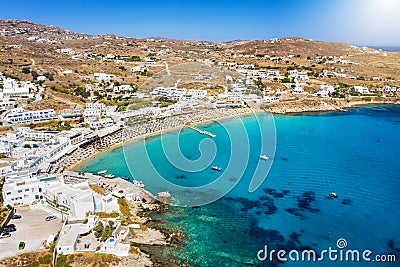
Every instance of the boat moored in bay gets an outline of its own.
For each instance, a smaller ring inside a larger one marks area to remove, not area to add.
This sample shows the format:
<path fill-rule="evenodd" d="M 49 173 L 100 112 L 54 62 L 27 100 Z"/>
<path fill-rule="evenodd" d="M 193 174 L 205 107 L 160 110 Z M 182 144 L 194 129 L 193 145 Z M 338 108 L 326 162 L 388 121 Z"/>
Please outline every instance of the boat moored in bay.
<path fill-rule="evenodd" d="M 220 171 L 223 169 L 217 166 L 212 166 L 212 168 L 211 169 L 216 171 Z"/>
<path fill-rule="evenodd" d="M 337 194 L 333 192 L 334 193 L 330 193 L 329 196 L 329 197 L 334 198 L 338 198 L 338 195 Z"/>

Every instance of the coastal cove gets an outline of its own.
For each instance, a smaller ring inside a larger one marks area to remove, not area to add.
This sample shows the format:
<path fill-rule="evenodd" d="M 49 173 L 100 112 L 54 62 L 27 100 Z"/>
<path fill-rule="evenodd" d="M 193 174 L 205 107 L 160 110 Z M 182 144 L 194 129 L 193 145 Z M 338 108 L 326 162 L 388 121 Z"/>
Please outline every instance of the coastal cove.
<path fill-rule="evenodd" d="M 300 250 L 310 248 L 320 251 L 329 247 L 336 248 L 336 241 L 340 238 L 345 238 L 351 248 L 363 250 L 368 249 L 377 254 L 394 253 L 399 257 L 400 237 L 398 231 L 399 211 L 390 207 L 400 201 L 398 176 L 400 169 L 398 164 L 400 141 L 398 137 L 400 130 L 400 107 L 391 105 L 351 108 L 346 112 L 334 112 L 288 115 L 274 115 L 274 124 L 276 128 L 276 149 L 271 170 L 261 187 L 251 194 L 247 191 L 260 155 L 260 136 L 258 127 L 271 127 L 268 115 L 246 116 L 197 126 L 218 136 L 211 140 L 216 144 L 217 152 L 212 164 L 225 168 L 230 161 L 229 137 L 236 132 L 228 130 L 242 123 L 248 134 L 250 142 L 250 157 L 243 175 L 235 178 L 239 181 L 231 192 L 209 205 L 194 207 L 171 206 L 166 214 L 152 214 L 154 221 L 151 226 L 185 232 L 185 237 L 178 247 L 158 247 L 145 250 L 161 261 L 196 266 L 277 266 L 277 262 L 267 263 L 257 260 L 257 252 L 266 245 L 272 249 Z M 194 160 L 201 158 L 200 142 L 210 138 L 189 129 L 178 131 L 171 131 L 166 134 L 150 136 L 111 149 L 75 167 L 75 171 L 96 172 L 105 169 L 118 177 L 128 177 L 145 182 L 146 189 L 156 194 L 169 188 L 159 188 L 147 165 L 140 159 L 146 152 L 151 162 L 157 162 L 157 172 L 167 180 L 183 186 L 192 187 L 206 184 L 218 178 L 219 174 L 207 168 L 197 172 L 183 172 L 168 162 L 161 142 L 172 140 L 179 134 L 179 149 L 187 159 Z M 315 263 L 316 266 L 342 266 L 337 263 L 327 261 L 322 263 Z M 309 266 L 309 263 L 286 262 L 283 266 Z M 337 192 L 339 199 L 331 199 L 327 196 L 332 192 Z M 388 263 L 370 264 L 374 266 L 395 266 Z M 358 263 L 346 263 L 346 266 L 356 266 Z M 172 193 L 178 202 L 180 196 Z"/>

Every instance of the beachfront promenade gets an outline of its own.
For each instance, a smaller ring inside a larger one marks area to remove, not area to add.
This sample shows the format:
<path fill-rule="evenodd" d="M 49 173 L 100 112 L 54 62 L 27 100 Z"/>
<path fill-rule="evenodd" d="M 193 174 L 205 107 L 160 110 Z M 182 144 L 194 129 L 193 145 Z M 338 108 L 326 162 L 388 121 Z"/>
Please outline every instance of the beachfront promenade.
<path fill-rule="evenodd" d="M 60 173 L 66 170 L 72 169 L 82 162 L 106 150 L 129 141 L 133 141 L 136 139 L 145 137 L 165 131 L 175 129 L 189 124 L 193 124 L 243 115 L 250 112 L 251 110 L 247 108 L 239 108 L 241 109 L 218 110 L 197 110 L 194 112 L 181 115 L 162 118 L 158 118 L 145 122 L 139 122 L 129 126 L 122 127 L 104 136 L 96 138 L 91 142 L 82 145 L 51 170 L 52 173 Z"/>

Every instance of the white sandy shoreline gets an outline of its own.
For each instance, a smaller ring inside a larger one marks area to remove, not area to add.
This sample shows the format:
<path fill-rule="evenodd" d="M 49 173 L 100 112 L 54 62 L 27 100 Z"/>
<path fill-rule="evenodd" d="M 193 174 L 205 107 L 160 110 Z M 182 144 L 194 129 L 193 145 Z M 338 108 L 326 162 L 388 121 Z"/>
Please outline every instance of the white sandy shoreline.
<path fill-rule="evenodd" d="M 262 110 L 258 110 L 254 111 L 248 108 L 244 109 L 240 109 L 236 110 L 235 114 L 221 114 L 213 113 L 214 118 L 203 118 L 199 120 L 186 122 L 184 121 L 179 125 L 162 129 L 147 133 L 143 134 L 130 138 L 123 139 L 122 141 L 116 142 L 104 149 L 98 150 L 93 153 L 89 156 L 76 162 L 76 163 L 68 167 L 67 170 L 73 170 L 81 166 L 86 162 L 98 156 L 111 150 L 122 146 L 126 144 L 131 143 L 151 137 L 159 135 L 164 133 L 171 132 L 187 127 L 187 123 L 190 123 L 192 125 L 200 125 L 208 123 L 212 123 L 216 121 L 227 120 L 233 119 L 239 117 L 246 116 L 257 113 L 263 112 Z"/>

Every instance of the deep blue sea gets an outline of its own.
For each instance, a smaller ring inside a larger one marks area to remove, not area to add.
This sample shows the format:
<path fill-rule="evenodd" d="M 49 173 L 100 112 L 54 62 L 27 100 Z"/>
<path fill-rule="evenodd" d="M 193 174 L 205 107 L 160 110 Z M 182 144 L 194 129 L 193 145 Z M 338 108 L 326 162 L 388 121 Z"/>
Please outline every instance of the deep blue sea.
<path fill-rule="evenodd" d="M 400 46 L 368 46 L 371 48 L 379 50 L 380 49 L 387 52 L 400 52 Z"/>
<path fill-rule="evenodd" d="M 177 263 L 186 263 L 192 266 L 400 266 L 400 107 L 396 106 L 352 108 L 348 112 L 309 114 L 290 116 L 282 115 L 274 116 L 262 114 L 229 120 L 219 123 L 209 123 L 198 127 L 216 134 L 216 138 L 210 138 L 189 129 L 148 138 L 104 153 L 78 168 L 86 172 L 95 172 L 105 169 L 118 176 L 128 176 L 144 182 L 148 190 L 153 192 L 170 191 L 178 203 L 189 207 L 171 206 L 169 213 L 155 216 L 171 228 L 185 232 L 186 238 L 179 248 L 160 248 L 160 256 L 170 257 Z M 341 251 L 358 249 L 361 253 L 365 250 L 372 250 L 371 260 L 378 254 L 397 254 L 397 263 L 331 261 L 326 257 L 323 262 L 259 261 L 257 254 L 266 244 L 269 250 L 295 250 L 314 249 L 320 257 L 322 250 L 331 248 Z M 252 178 L 254 183 L 263 182 L 255 192 L 248 192 Z M 347 247 L 339 250 L 336 241 L 341 238 L 347 240 Z M 259 161 L 260 154 L 266 154 L 272 158 L 267 161 Z M 221 173 L 210 169 L 214 164 L 222 168 Z M 334 199 L 327 197 L 332 192 L 337 192 L 338 198 Z M 209 202 L 216 198 L 220 198 L 206 205 L 195 205 Z"/>

